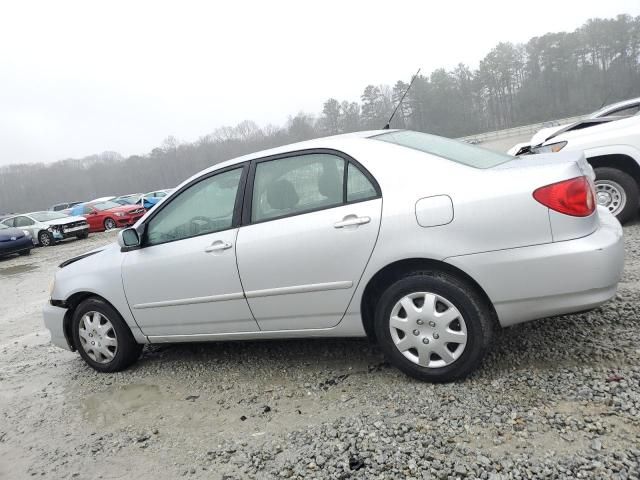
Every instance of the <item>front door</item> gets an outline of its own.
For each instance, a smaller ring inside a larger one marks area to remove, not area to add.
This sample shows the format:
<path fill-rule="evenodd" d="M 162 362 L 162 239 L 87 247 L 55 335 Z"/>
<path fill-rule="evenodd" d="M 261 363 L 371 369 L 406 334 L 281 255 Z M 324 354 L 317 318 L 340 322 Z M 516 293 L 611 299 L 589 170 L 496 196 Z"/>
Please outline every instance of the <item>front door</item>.
<path fill-rule="evenodd" d="M 123 283 L 131 311 L 144 334 L 151 337 L 171 337 L 175 340 L 187 339 L 181 336 L 257 331 L 258 327 L 244 297 L 236 263 L 236 243 L 240 210 L 241 186 L 247 166 L 236 167 L 206 177 L 189 186 L 166 203 L 145 223 L 142 248 L 125 253 L 122 269 Z"/>
<path fill-rule="evenodd" d="M 244 220 L 245 224 L 238 233 L 237 247 L 238 265 L 247 300 L 261 329 L 266 331 L 328 328 L 337 325 L 342 319 L 374 248 L 379 228 L 382 204 L 379 189 L 372 178 L 365 175 L 356 164 L 340 155 L 331 153 L 314 153 L 256 162 L 254 169 L 251 197 Z"/>

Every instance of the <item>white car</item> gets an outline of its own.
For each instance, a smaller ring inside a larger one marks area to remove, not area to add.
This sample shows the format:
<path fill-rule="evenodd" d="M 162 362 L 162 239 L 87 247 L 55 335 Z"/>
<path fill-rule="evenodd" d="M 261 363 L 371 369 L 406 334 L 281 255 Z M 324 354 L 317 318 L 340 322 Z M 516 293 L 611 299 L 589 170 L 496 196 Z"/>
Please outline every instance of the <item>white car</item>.
<path fill-rule="evenodd" d="M 596 177 L 597 203 L 607 208 L 622 224 L 634 217 L 640 205 L 639 193 L 640 189 L 640 113 L 634 116 L 620 119 L 609 117 L 578 122 L 554 133 L 539 144 L 521 149 L 518 154 L 565 152 L 583 152 L 589 164 L 594 168 Z"/>
<path fill-rule="evenodd" d="M 494 329 L 544 317 L 591 309 L 614 297 L 623 266 L 623 236 L 620 224 L 605 208 L 596 208 L 591 171 L 582 154 L 538 155 L 520 159 L 440 137 L 411 131 L 383 130 L 318 139 L 253 154 L 218 164 L 188 179 L 132 227 L 118 233 L 118 243 L 63 262 L 52 283 L 50 301 L 42 311 L 54 345 L 77 351 L 90 366 L 103 373 L 124 369 L 137 359 L 143 344 L 281 338 L 366 336 L 376 340 L 392 363 L 409 375 L 434 382 L 461 378 L 477 368 L 492 343 Z"/>
<path fill-rule="evenodd" d="M 81 216 L 69 216 L 61 212 L 49 211 L 27 213 L 6 218 L 1 223 L 9 227 L 15 227 L 29 232 L 33 239 L 34 244 L 42 246 L 51 246 L 56 242 L 67 238 L 74 237 L 81 239 L 87 238 L 89 233 L 89 225 L 86 219 Z"/>
<path fill-rule="evenodd" d="M 636 115 L 640 112 L 640 97 L 615 103 L 604 107 L 588 115 L 585 119 L 597 119 L 605 117 L 625 118 Z M 529 142 L 519 143 L 510 148 L 507 153 L 515 156 L 520 150 L 529 146 L 534 146 L 544 142 L 549 137 L 559 131 L 569 126 L 566 124 L 558 124 L 553 126 L 542 129 L 535 133 Z"/>

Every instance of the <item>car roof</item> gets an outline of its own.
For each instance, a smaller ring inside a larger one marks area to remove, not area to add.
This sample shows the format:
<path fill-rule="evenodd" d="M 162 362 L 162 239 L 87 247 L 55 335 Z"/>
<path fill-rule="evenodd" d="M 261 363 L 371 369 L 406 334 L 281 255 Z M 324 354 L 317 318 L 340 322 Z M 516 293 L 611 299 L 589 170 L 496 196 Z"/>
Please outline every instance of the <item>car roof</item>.
<path fill-rule="evenodd" d="M 602 107 L 593 113 L 593 115 L 597 115 L 601 112 L 623 107 L 627 106 L 631 106 L 635 104 L 640 103 L 640 96 L 635 98 L 629 99 L 618 102 Z"/>
<path fill-rule="evenodd" d="M 202 171 L 197 173 L 189 179 L 196 178 L 203 174 L 216 170 L 244 162 L 269 156 L 301 150 L 305 150 L 318 148 L 335 149 L 339 150 L 344 146 L 345 142 L 356 141 L 360 141 L 380 134 L 398 131 L 400 129 L 386 129 L 384 130 L 376 130 L 362 131 L 323 137 L 294 143 L 255 152 L 218 163 Z"/>

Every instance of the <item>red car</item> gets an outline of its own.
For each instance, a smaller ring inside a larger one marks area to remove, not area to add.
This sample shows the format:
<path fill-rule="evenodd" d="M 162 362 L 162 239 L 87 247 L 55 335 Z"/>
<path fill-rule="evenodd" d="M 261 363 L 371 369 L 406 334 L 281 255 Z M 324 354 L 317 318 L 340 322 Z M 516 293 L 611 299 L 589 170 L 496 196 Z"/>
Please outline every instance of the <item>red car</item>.
<path fill-rule="evenodd" d="M 123 205 L 110 201 L 103 201 L 101 202 L 86 203 L 74 206 L 71 211 L 71 215 L 77 215 L 85 217 L 89 224 L 89 232 L 95 232 L 133 225 L 136 221 L 144 215 L 145 209 L 138 205 Z"/>

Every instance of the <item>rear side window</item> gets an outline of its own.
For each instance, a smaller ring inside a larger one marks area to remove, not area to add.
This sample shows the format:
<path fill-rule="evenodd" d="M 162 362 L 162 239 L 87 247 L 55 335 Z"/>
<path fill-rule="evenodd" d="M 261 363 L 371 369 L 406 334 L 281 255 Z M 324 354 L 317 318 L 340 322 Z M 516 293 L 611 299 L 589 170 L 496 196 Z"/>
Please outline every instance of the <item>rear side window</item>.
<path fill-rule="evenodd" d="M 15 219 L 15 226 L 18 227 L 25 227 L 30 226 L 34 224 L 34 221 L 29 218 L 25 216 L 20 216 Z"/>
<path fill-rule="evenodd" d="M 256 168 L 252 205 L 252 221 L 261 221 L 336 206 L 343 203 L 343 189 L 345 160 L 339 157 L 329 154 L 307 154 L 257 163 Z"/>
<path fill-rule="evenodd" d="M 348 167 L 347 188 L 347 202 L 353 202 L 371 199 L 377 197 L 377 191 L 371 182 L 353 163 L 349 163 Z"/>
<path fill-rule="evenodd" d="M 424 133 L 406 130 L 386 133 L 374 136 L 369 138 L 395 144 L 434 155 L 459 163 L 472 167 L 481 169 L 490 168 L 513 159 L 511 156 L 482 148 L 458 141 Z"/>

